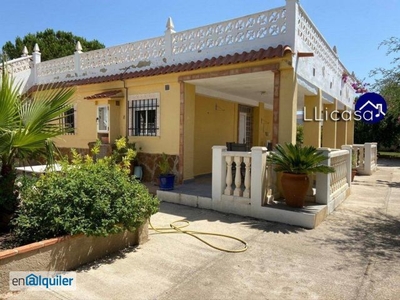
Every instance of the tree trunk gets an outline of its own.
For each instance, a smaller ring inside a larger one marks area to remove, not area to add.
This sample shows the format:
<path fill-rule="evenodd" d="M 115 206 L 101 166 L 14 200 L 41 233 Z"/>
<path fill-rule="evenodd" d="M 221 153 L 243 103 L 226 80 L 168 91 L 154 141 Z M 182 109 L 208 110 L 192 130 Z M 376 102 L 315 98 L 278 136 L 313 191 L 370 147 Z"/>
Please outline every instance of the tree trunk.
<path fill-rule="evenodd" d="M 0 208 L 7 211 L 14 212 L 17 206 L 17 196 L 15 192 L 15 183 L 16 175 L 11 165 L 3 164 L 1 168 L 0 175 Z"/>

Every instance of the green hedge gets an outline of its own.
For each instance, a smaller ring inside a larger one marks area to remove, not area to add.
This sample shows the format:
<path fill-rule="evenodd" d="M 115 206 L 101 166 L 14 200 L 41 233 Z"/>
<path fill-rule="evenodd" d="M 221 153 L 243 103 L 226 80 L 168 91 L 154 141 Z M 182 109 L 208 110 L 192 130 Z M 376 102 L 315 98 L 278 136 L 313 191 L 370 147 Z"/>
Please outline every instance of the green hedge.
<path fill-rule="evenodd" d="M 74 158 L 72 166 L 64 163 L 62 172 L 50 172 L 37 179 L 25 179 L 22 186 L 21 193 L 22 204 L 17 212 L 17 216 L 13 221 L 15 238 L 22 244 L 64 235 L 72 235 L 82 233 L 86 235 L 105 236 L 112 233 L 116 233 L 126 229 L 132 231 L 158 210 L 159 201 L 154 197 L 150 195 L 146 187 L 130 177 L 127 173 L 126 169 L 129 165 L 122 166 L 115 163 L 111 157 L 94 161 L 89 156 L 84 160 L 74 152 Z"/>

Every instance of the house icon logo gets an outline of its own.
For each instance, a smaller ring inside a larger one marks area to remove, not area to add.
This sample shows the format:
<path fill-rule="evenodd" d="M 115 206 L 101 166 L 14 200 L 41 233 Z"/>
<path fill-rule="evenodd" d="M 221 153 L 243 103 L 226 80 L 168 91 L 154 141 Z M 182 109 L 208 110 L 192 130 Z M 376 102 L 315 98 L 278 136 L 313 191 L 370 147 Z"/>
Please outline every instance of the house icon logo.
<path fill-rule="evenodd" d="M 355 110 L 356 114 L 360 116 L 362 121 L 367 123 L 372 124 L 376 123 L 380 121 L 385 117 L 387 110 L 387 104 L 383 97 L 376 93 L 366 93 L 360 97 L 357 101 L 355 106 Z"/>

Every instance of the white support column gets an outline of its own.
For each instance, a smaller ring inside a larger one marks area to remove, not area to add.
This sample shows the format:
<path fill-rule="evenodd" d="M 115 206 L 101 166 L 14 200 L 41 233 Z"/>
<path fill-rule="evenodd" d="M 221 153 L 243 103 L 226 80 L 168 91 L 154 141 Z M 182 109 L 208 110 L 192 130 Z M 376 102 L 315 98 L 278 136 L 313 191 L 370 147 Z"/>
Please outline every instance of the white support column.
<path fill-rule="evenodd" d="M 352 164 L 352 156 L 353 150 L 351 145 L 343 145 L 341 149 L 349 151 L 349 157 L 346 162 L 347 172 L 347 181 L 349 185 L 350 186 L 351 186 L 351 182 Z"/>
<path fill-rule="evenodd" d="M 321 173 L 317 173 L 316 176 L 316 203 L 324 204 L 328 204 L 330 197 L 330 181 L 331 175 L 330 173 L 326 174 Z M 322 151 L 325 157 L 329 157 L 322 164 L 329 166 L 331 165 L 329 155 L 332 149 L 328 148 L 319 148 L 318 150 Z"/>
<path fill-rule="evenodd" d="M 293 53 L 297 53 L 296 41 L 298 22 L 297 24 L 298 10 L 299 0 L 286 0 L 286 15 L 287 25 L 286 27 L 288 31 L 286 34 L 289 37 L 288 42 L 289 40 L 289 45 L 292 47 Z"/>
<path fill-rule="evenodd" d="M 365 148 L 364 157 L 365 157 L 364 162 L 364 168 L 365 174 L 370 175 L 372 174 L 372 168 L 371 164 L 372 160 L 372 143 L 365 143 L 364 148 Z"/>
<path fill-rule="evenodd" d="M 253 147 L 251 150 L 251 162 L 252 160 L 251 167 L 251 202 L 252 210 L 257 210 L 261 207 L 264 202 L 264 197 L 266 185 L 266 169 L 267 147 Z"/>
<path fill-rule="evenodd" d="M 222 153 L 227 151 L 227 146 L 213 146 L 212 149 L 213 156 L 212 159 L 212 200 L 221 200 L 221 197 L 224 192 L 226 181 L 226 163 Z"/>

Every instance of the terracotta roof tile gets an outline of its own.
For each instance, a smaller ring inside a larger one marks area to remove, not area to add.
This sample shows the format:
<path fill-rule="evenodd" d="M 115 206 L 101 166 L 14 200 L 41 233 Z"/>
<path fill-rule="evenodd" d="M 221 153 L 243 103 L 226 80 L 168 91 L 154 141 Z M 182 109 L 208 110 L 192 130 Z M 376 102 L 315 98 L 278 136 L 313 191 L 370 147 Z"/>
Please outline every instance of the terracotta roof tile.
<path fill-rule="evenodd" d="M 114 90 L 110 91 L 107 91 L 100 93 L 89 96 L 84 98 L 85 99 L 90 100 L 94 99 L 109 98 L 116 95 L 121 94 L 121 90 Z"/>
<path fill-rule="evenodd" d="M 217 66 L 229 65 L 244 62 L 250 62 L 278 57 L 282 57 L 287 53 L 292 53 L 292 49 L 288 46 L 280 45 L 276 47 L 270 47 L 266 49 L 261 49 L 257 51 L 253 50 L 249 52 L 236 53 L 232 55 L 229 54 L 225 56 L 213 57 L 210 59 L 201 60 L 164 66 L 120 74 L 102 76 L 73 80 L 60 83 L 63 87 L 68 87 L 82 85 L 102 83 L 134 78 L 147 77 L 165 74 L 176 73 Z M 105 93 L 94 95 L 89 97 L 96 97 L 91 99 L 108 97 L 110 96 L 101 96 Z M 36 90 L 34 86 L 32 90 Z"/>

